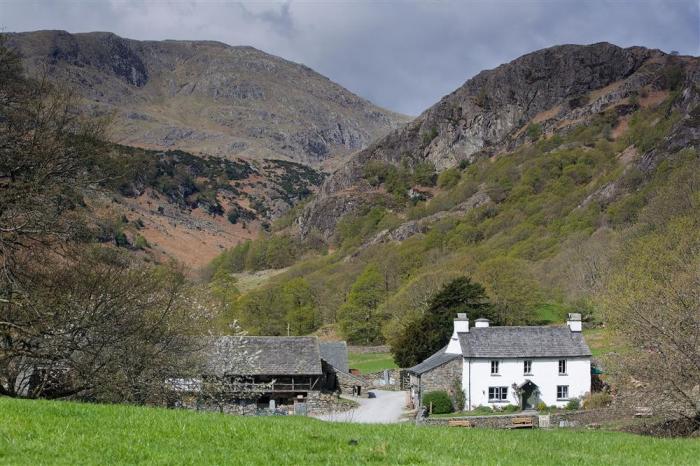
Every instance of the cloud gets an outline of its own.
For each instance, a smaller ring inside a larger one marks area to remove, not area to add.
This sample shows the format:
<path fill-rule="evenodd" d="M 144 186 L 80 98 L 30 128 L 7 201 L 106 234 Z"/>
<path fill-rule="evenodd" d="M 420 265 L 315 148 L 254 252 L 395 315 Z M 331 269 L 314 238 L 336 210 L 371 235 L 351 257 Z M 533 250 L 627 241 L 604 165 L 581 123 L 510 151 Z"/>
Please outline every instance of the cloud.
<path fill-rule="evenodd" d="M 224 0 L 191 1 L 141 0 L 80 1 L 8 0 L 0 2 L 0 26 L 10 31 L 46 29 L 64 29 L 72 32 L 109 31 L 135 39 L 183 39 L 216 40 L 235 45 L 249 45 L 309 66 L 360 95 L 390 109 L 416 115 L 481 70 L 494 67 L 533 50 L 562 43 L 590 43 L 606 41 L 623 46 L 640 45 L 694 55 L 700 55 L 700 13 L 697 1 L 620 0 L 610 1 L 539 0 L 523 1 L 399 1 L 259 1 L 236 3 Z"/>

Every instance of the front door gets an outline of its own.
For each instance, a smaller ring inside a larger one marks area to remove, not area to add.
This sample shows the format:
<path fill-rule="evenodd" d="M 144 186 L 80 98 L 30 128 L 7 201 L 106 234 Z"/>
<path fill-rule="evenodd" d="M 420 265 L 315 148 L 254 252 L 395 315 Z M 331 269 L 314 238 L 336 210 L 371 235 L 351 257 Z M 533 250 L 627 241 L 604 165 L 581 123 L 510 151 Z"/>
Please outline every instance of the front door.
<path fill-rule="evenodd" d="M 537 386 L 533 383 L 528 381 L 522 388 L 522 409 L 535 409 L 537 404 L 539 400 L 539 391 Z"/>

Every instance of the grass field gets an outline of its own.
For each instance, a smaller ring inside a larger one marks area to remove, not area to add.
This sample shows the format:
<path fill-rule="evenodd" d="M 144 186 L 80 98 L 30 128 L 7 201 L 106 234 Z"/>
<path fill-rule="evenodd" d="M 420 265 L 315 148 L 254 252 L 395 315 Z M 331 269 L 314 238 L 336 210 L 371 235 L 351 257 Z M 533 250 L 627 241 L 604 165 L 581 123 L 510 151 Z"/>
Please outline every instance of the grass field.
<path fill-rule="evenodd" d="M 367 353 L 363 354 L 357 353 L 349 353 L 348 357 L 350 367 L 359 370 L 363 373 L 368 373 L 380 371 L 386 369 L 390 369 L 398 367 L 394 361 L 391 353 Z"/>
<path fill-rule="evenodd" d="M 647 438 L 628 434 L 596 431 L 554 430 L 506 431 L 419 427 L 412 425 L 381 425 L 337 424 L 299 417 L 236 417 L 218 414 L 113 405 L 94 405 L 64 402 L 14 400 L 0 397 L 0 464 L 263 464 L 268 465 L 353 464 L 562 464 L 573 465 L 600 464 L 631 465 L 662 464 L 685 465 L 698 464 L 700 457 L 700 440 Z"/>
<path fill-rule="evenodd" d="M 604 328 L 596 328 L 592 329 L 584 329 L 583 333 L 586 341 L 594 357 L 601 357 L 608 353 L 624 351 L 623 347 L 619 342 L 615 340 L 615 337 L 611 330 Z"/>

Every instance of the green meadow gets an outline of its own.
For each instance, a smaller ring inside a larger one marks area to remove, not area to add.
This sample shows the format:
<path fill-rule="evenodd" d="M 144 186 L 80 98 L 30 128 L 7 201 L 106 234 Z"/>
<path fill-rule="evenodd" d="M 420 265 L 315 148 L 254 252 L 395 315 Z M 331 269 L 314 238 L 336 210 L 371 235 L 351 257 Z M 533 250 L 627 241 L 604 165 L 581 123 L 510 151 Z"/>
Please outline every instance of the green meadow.
<path fill-rule="evenodd" d="M 303 417 L 235 417 L 226 415 L 118 405 L 99 405 L 65 402 L 20 400 L 0 398 L 0 464 L 221 464 L 302 465 L 325 464 L 341 465 L 376 464 L 498 464 L 505 465 L 542 464 L 583 465 L 587 464 L 642 465 L 648 464 L 681 465 L 700 464 L 700 439 L 657 439 L 616 432 L 568 430 L 532 430 L 528 431 L 470 430 L 455 428 L 417 427 L 411 424 L 395 425 L 369 425 L 329 423 Z"/>
<path fill-rule="evenodd" d="M 367 353 L 363 354 L 350 352 L 349 355 L 349 364 L 351 368 L 360 370 L 363 373 L 370 373 L 380 371 L 386 369 L 398 368 L 391 353 Z"/>

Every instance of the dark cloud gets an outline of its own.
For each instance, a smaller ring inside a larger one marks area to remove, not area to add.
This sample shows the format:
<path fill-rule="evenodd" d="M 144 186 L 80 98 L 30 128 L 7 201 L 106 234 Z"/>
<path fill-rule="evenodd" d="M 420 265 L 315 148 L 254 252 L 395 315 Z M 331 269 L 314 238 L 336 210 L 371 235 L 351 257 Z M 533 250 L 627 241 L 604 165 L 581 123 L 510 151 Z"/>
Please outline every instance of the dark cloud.
<path fill-rule="evenodd" d="M 240 4 L 228 1 L 100 0 L 47 1 L 37 0 L 0 0 L 0 26 L 10 31 L 45 29 L 63 29 L 73 32 L 102 30 L 137 39 L 198 39 L 217 40 L 234 45 L 250 45 L 285 58 L 306 64 L 373 102 L 399 112 L 417 114 L 481 70 L 494 67 L 530 51 L 561 43 L 590 43 L 606 41 L 623 46 L 640 45 L 694 55 L 700 55 L 700 15 L 698 1 L 605 0 L 439 1 L 295 1 L 289 2 L 257 1 Z"/>

